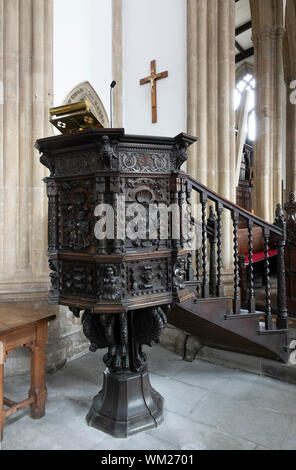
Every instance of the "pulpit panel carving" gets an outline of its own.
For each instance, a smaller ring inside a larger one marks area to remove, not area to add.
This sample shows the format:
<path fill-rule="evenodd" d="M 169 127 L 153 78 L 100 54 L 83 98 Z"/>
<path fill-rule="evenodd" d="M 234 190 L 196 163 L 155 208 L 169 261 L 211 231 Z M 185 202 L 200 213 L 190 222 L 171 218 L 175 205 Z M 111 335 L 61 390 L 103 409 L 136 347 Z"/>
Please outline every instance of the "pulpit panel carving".
<path fill-rule="evenodd" d="M 65 181 L 60 183 L 59 206 L 59 243 L 60 249 L 74 251 L 84 251 L 96 243 L 94 235 L 94 224 L 93 215 L 95 206 L 94 187 L 93 180 L 75 180 L 73 181 Z"/>
<path fill-rule="evenodd" d="M 77 176 L 86 175 L 104 169 L 104 162 L 98 159 L 98 154 L 95 152 L 88 153 L 80 153 L 75 155 L 67 156 L 61 156 L 60 158 L 56 158 L 55 169 L 55 176 L 59 177 L 72 176 Z"/>
<path fill-rule="evenodd" d="M 124 173 L 170 173 L 170 163 L 169 152 L 165 150 L 155 148 L 151 149 L 147 148 L 126 147 L 119 149 L 119 166 L 120 170 Z"/>
<path fill-rule="evenodd" d="M 126 208 L 135 203 L 141 204 L 144 210 L 143 215 L 143 223 L 146 227 L 146 236 L 133 239 L 126 238 L 125 245 L 127 250 L 138 248 L 148 250 L 153 250 L 168 247 L 169 237 L 160 238 L 160 220 L 159 213 L 156 214 L 156 219 L 153 223 L 149 216 L 149 207 L 157 208 L 161 204 L 168 208 L 170 201 L 170 184 L 168 178 L 156 178 L 143 177 L 141 178 L 130 178 L 126 178 L 125 187 L 125 194 Z M 133 219 L 133 215 L 125 217 L 127 224 Z M 168 221 L 168 231 L 170 226 Z M 152 223 L 154 227 L 150 227 Z"/>
<path fill-rule="evenodd" d="M 168 292 L 170 290 L 169 286 L 170 270 L 167 259 L 152 259 L 145 262 L 142 261 L 129 263 L 127 266 L 127 295 L 132 297 L 162 293 Z"/>
<path fill-rule="evenodd" d="M 83 263 L 75 264 L 75 262 L 69 262 L 63 260 L 61 263 L 61 291 L 62 295 L 69 295 L 80 298 L 96 298 L 96 272 L 94 263 Z"/>

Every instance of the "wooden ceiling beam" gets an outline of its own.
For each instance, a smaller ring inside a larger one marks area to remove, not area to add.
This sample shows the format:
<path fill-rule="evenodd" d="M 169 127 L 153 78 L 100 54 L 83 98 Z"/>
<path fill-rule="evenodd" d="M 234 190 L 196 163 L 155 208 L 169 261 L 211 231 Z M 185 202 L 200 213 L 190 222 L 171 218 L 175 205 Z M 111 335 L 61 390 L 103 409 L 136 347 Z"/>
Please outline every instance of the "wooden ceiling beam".
<path fill-rule="evenodd" d="M 235 36 L 237 36 L 248 30 L 252 28 L 252 23 L 253 22 L 249 21 L 248 22 L 240 26 L 235 29 Z"/>
<path fill-rule="evenodd" d="M 237 50 L 241 53 L 243 53 L 245 51 L 241 45 L 235 40 L 235 46 Z"/>
<path fill-rule="evenodd" d="M 238 63 L 249 57 L 253 56 L 254 54 L 254 48 L 252 47 L 248 49 L 247 49 L 242 52 L 241 52 L 235 56 L 235 63 Z"/>

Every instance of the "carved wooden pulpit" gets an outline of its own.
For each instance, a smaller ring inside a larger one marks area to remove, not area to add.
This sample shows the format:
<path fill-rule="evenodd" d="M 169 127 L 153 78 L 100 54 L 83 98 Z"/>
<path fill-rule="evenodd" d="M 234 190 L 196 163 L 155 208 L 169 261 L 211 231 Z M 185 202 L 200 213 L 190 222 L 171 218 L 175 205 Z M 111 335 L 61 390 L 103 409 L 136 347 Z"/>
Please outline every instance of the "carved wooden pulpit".
<path fill-rule="evenodd" d="M 163 398 L 150 385 L 147 367 L 147 359 L 142 347 L 158 341 L 166 321 L 165 310 L 171 303 L 180 302 L 194 295 L 186 286 L 186 273 L 190 270 L 191 256 L 180 218 L 180 238 L 172 238 L 172 217 L 168 219 L 168 238 L 161 238 L 159 224 L 155 239 L 150 237 L 147 227 L 147 238 L 130 238 L 119 236 L 122 217 L 129 221 L 128 210 L 135 201 L 148 209 L 149 204 L 180 205 L 189 200 L 190 194 L 185 177 L 179 170 L 187 158 L 187 147 L 197 140 L 183 133 L 174 138 L 126 135 L 123 129 L 90 129 L 84 131 L 41 139 L 35 143 L 41 154 L 40 162 L 50 170 L 50 176 L 46 178 L 48 201 L 48 248 L 51 284 L 50 301 L 68 306 L 76 317 L 83 311 L 82 324 L 84 333 L 90 342 L 90 351 L 108 347 L 104 360 L 107 367 L 104 376 L 103 388 L 95 398 L 87 417 L 88 424 L 117 437 L 123 437 L 159 424 L 163 418 Z M 96 224 L 104 217 L 104 212 L 98 215 L 96 207 L 112 206 L 114 213 L 114 238 L 97 238 L 95 231 Z M 119 210 L 119 200 L 124 200 L 124 210 Z"/>

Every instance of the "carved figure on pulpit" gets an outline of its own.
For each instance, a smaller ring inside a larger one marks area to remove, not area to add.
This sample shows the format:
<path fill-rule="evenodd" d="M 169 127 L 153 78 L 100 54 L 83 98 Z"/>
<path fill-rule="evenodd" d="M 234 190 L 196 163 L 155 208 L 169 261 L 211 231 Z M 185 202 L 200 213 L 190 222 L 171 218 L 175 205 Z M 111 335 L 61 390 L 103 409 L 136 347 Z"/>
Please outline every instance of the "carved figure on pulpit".
<path fill-rule="evenodd" d="M 115 266 L 111 265 L 107 265 L 105 268 L 104 277 L 102 281 L 102 294 L 101 292 L 100 297 L 101 299 L 110 300 L 115 300 L 120 298 L 120 278 L 117 274 Z"/>
<path fill-rule="evenodd" d="M 142 271 L 141 278 L 141 279 L 143 282 L 139 284 L 140 289 L 152 289 L 153 285 L 153 273 L 152 266 L 144 266 Z"/>
<path fill-rule="evenodd" d="M 51 271 L 50 274 L 51 285 L 50 294 L 50 300 L 53 304 L 54 303 L 56 302 L 59 296 L 59 271 L 58 273 L 59 264 L 58 260 L 49 260 L 49 267 Z"/>
<path fill-rule="evenodd" d="M 186 272 L 186 262 L 185 257 L 180 257 L 176 262 L 175 266 L 174 267 L 174 275 L 173 282 L 174 280 L 174 285 L 176 288 L 183 289 L 185 288 Z"/>
<path fill-rule="evenodd" d="M 66 222 L 66 228 L 68 229 L 69 237 L 69 247 L 76 249 L 86 248 L 89 244 L 88 236 L 89 232 L 89 221 L 87 220 L 88 210 L 85 206 L 80 207 L 76 208 L 72 205 L 68 207 L 68 218 Z"/>

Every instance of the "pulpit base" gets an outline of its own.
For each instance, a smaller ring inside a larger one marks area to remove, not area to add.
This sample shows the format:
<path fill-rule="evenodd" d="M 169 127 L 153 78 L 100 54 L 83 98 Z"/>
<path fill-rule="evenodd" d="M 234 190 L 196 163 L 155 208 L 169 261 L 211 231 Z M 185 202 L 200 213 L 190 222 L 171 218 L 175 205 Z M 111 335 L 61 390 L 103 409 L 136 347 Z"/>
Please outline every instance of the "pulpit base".
<path fill-rule="evenodd" d="M 90 410 L 86 418 L 88 425 L 103 431 L 115 437 L 124 438 L 141 431 L 156 427 L 163 421 L 163 405 L 164 401 L 162 396 L 152 388 L 147 370 L 141 373 L 123 372 L 112 373 L 107 370 L 104 373 L 104 381 L 102 390 L 95 396 Z"/>

